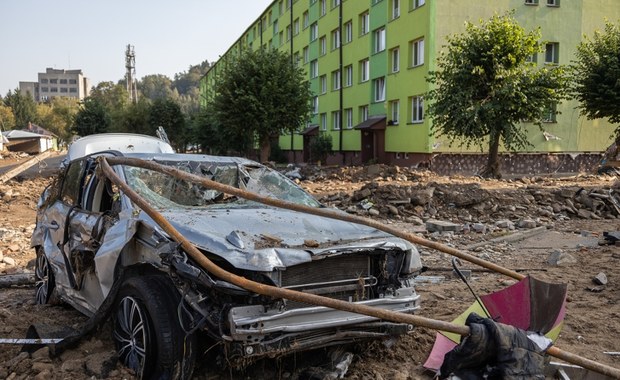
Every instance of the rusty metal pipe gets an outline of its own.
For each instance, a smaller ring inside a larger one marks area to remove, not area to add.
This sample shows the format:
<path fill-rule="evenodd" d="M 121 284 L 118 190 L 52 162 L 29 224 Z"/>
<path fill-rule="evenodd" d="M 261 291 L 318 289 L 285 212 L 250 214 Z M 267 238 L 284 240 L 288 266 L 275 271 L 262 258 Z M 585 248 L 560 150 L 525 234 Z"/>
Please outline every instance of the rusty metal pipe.
<path fill-rule="evenodd" d="M 104 174 L 142 210 L 146 213 L 174 240 L 179 243 L 191 258 L 204 269 L 219 278 L 248 290 L 259 294 L 277 298 L 283 298 L 299 302 L 327 307 L 344 311 L 366 315 L 398 323 L 406 323 L 437 330 L 452 332 L 463 336 L 469 334 L 469 327 L 452 323 L 404 313 L 395 312 L 320 296 L 258 283 L 229 272 L 219 267 L 205 256 L 140 196 L 116 175 L 109 165 L 126 165 L 140 167 L 164 173 L 180 179 L 191 181 L 215 190 L 273 206 L 367 225 L 403 238 L 412 242 L 445 252 L 517 279 L 525 278 L 521 274 L 485 261 L 450 247 L 423 239 L 411 234 L 396 230 L 367 219 L 324 209 L 319 209 L 277 200 L 218 183 L 171 167 L 140 159 L 119 157 L 100 157 L 99 162 Z M 548 349 L 547 353 L 555 357 L 597 372 L 620 379 L 620 370 L 562 350 L 554 346 Z"/>

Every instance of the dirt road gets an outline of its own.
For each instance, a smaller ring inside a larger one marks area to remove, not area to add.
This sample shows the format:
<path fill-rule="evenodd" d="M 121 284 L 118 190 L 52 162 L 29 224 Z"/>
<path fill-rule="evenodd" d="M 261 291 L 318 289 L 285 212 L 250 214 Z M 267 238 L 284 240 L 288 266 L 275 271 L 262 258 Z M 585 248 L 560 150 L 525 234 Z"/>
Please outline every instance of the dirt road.
<path fill-rule="evenodd" d="M 614 214 L 613 205 L 597 194 L 614 194 L 616 179 L 611 177 L 581 176 L 566 178 L 526 178 L 507 181 L 483 181 L 477 178 L 441 177 L 426 172 L 380 167 L 371 169 L 352 168 L 312 171 L 301 184 L 323 202 L 422 234 L 426 237 L 460 248 L 544 226 L 546 230 L 534 237 L 509 243 L 498 242 L 483 244 L 472 250 L 475 255 L 509 268 L 526 268 L 530 274 L 549 281 L 569 283 L 569 296 L 565 323 L 557 346 L 620 369 L 620 358 L 604 352 L 620 352 L 620 246 L 599 244 L 604 231 L 620 231 L 620 221 Z M 108 327 L 104 328 L 78 346 L 51 360 L 44 349 L 31 355 L 20 353 L 18 347 L 4 346 L 0 347 L 0 378 L 22 379 L 73 378 L 132 378 L 131 373 L 116 362 Z M 26 272 L 34 254 L 28 245 L 35 218 L 35 206 L 38 195 L 51 178 L 33 178 L 13 181 L 0 186 L 0 251 L 6 260 L 0 260 L 0 274 Z M 434 340 L 434 332 L 417 328 L 413 333 L 388 346 L 380 342 L 358 347 L 346 379 L 430 379 L 432 375 L 421 368 Z M 22 338 L 31 323 L 72 326 L 86 319 L 69 307 L 34 305 L 32 287 L 0 289 L 0 337 Z M 442 253 L 421 249 L 423 264 L 436 269 L 423 274 L 440 278 L 439 283 L 418 282 L 417 289 L 422 297 L 421 315 L 450 321 L 474 301 L 465 286 L 448 272 L 451 257 Z M 304 362 L 323 357 L 312 354 L 302 354 L 285 360 L 262 360 L 241 373 L 215 369 L 212 362 L 202 361 L 196 372 L 195 379 L 303 379 Z M 494 273 L 474 272 L 470 283 L 479 294 L 491 293 L 509 285 L 515 281 Z M 464 228 L 459 232 L 429 232 L 422 223 L 430 219 L 450 221 Z M 573 257 L 559 266 L 547 262 L 553 252 Z M 604 272 L 609 283 L 605 286 L 594 285 L 593 277 Z"/>

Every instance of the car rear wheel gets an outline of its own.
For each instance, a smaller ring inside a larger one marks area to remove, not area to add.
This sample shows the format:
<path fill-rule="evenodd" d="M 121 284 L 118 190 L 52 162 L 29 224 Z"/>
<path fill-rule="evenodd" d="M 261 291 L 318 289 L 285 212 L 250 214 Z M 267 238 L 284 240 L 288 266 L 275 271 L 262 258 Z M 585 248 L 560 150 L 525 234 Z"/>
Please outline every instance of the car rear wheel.
<path fill-rule="evenodd" d="M 35 279 L 36 289 L 35 298 L 36 304 L 55 304 L 59 303 L 58 297 L 56 295 L 54 276 L 47 258 L 42 248 L 40 247 L 36 249 L 35 272 Z"/>
<path fill-rule="evenodd" d="M 113 337 L 120 361 L 136 372 L 140 379 L 182 379 L 190 377 L 193 369 L 195 354 L 195 336 L 187 336 L 180 325 L 176 310 L 180 298 L 172 283 L 163 276 L 143 276 L 129 278 L 122 286 L 118 296 L 114 314 L 113 331 Z"/>

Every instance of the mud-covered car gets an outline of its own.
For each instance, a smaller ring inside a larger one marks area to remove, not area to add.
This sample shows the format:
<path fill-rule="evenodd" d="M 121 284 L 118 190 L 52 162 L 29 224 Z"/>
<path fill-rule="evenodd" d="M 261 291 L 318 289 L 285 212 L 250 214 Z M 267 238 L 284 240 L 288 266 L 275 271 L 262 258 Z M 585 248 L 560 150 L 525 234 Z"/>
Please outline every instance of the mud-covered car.
<path fill-rule="evenodd" d="M 102 155 L 134 157 L 167 165 L 251 192 L 312 207 L 325 207 L 285 176 L 256 162 L 241 158 L 166 153 L 157 142 L 138 148 L 125 137 L 97 136 L 76 141 L 61 175 L 42 195 L 32 242 L 36 255 L 37 303 L 65 302 L 88 316 L 110 313 L 113 321 L 113 337 L 120 360 L 144 378 L 187 378 L 192 372 L 197 352 L 219 350 L 221 362 L 237 368 L 264 356 L 275 357 L 295 352 L 374 339 L 397 337 L 411 330 L 413 326 L 379 320 L 372 317 L 255 294 L 206 273 L 145 213 L 138 208 L 99 171 L 97 157 Z M 208 189 L 158 172 L 136 167 L 118 165 L 113 167 L 116 174 L 160 213 L 207 257 L 225 270 L 261 283 L 405 313 L 414 313 L 419 307 L 419 297 L 413 287 L 413 278 L 422 269 L 419 255 L 413 244 L 378 230 L 360 225 L 268 206 Z M 132 136 L 133 139 L 152 139 L 145 136 Z M 103 140 L 117 142 L 96 145 Z"/>

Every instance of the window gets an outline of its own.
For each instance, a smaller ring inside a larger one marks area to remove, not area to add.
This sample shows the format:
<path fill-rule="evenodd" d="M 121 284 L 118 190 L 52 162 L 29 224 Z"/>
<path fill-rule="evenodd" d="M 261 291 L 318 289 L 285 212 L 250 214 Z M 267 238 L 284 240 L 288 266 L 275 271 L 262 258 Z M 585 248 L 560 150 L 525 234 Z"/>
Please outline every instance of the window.
<path fill-rule="evenodd" d="M 336 111 L 332 112 L 332 117 L 333 129 L 335 130 L 339 130 L 340 128 L 340 123 L 341 115 L 340 111 Z"/>
<path fill-rule="evenodd" d="M 424 64 L 424 39 L 418 39 L 420 40 L 413 41 L 410 46 L 411 50 L 411 67 L 419 66 Z"/>
<path fill-rule="evenodd" d="M 392 19 L 395 19 L 399 17 L 400 15 L 400 0 L 392 0 Z"/>
<path fill-rule="evenodd" d="M 385 78 L 383 77 L 379 77 L 381 78 L 378 78 L 373 81 L 374 93 L 374 101 L 377 102 L 384 101 L 385 99 Z"/>
<path fill-rule="evenodd" d="M 370 25 L 369 21 L 369 15 L 368 10 L 360 15 L 360 35 L 364 35 L 368 33 Z"/>
<path fill-rule="evenodd" d="M 364 105 L 359 107 L 360 119 L 361 122 L 365 121 L 368 119 L 369 115 L 369 107 L 368 105 Z"/>
<path fill-rule="evenodd" d="M 307 46 L 303 48 L 302 53 L 303 51 L 303 56 L 304 64 L 307 64 L 309 61 L 309 50 L 308 46 Z"/>
<path fill-rule="evenodd" d="M 61 198 L 63 202 L 70 206 L 77 205 L 80 198 L 80 180 L 82 176 L 85 160 L 81 160 L 75 162 L 71 164 L 67 170 L 61 193 Z"/>
<path fill-rule="evenodd" d="M 395 48 L 391 50 L 390 58 L 391 60 L 391 72 L 394 73 L 399 72 L 400 67 L 399 62 L 400 59 L 399 48 Z"/>
<path fill-rule="evenodd" d="M 334 8 L 340 5 L 341 1 L 342 0 L 332 0 L 332 8 Z"/>
<path fill-rule="evenodd" d="M 339 90 L 341 87 L 341 74 L 340 70 L 337 70 L 332 72 L 332 90 Z"/>
<path fill-rule="evenodd" d="M 67 79 L 60 79 L 59 83 L 62 84 L 67 84 Z"/>
<path fill-rule="evenodd" d="M 360 61 L 360 80 L 361 82 L 365 82 L 369 80 L 369 61 L 370 60 L 367 59 Z"/>
<path fill-rule="evenodd" d="M 390 106 L 391 124 L 394 125 L 398 125 L 399 122 L 399 118 L 400 104 L 399 100 L 395 100 L 390 102 Z"/>
<path fill-rule="evenodd" d="M 547 0 L 547 6 L 554 7 L 559 7 L 560 5 L 560 0 Z"/>
<path fill-rule="evenodd" d="M 352 41 L 353 30 L 352 21 L 350 20 L 344 24 L 344 39 L 343 43 L 348 43 Z"/>
<path fill-rule="evenodd" d="M 332 50 L 338 49 L 340 46 L 340 37 L 341 39 L 340 33 L 340 29 L 338 28 L 331 32 Z"/>
<path fill-rule="evenodd" d="M 303 19 L 303 28 L 306 29 L 309 25 L 309 15 L 308 11 L 304 11 L 302 19 Z"/>
<path fill-rule="evenodd" d="M 282 14 L 284 10 L 283 5 L 283 0 L 280 0 L 278 6 L 278 10 L 280 15 Z"/>
<path fill-rule="evenodd" d="M 377 53 L 382 51 L 385 50 L 386 42 L 386 35 L 385 28 L 383 27 L 374 32 L 374 53 Z"/>
<path fill-rule="evenodd" d="M 556 64 L 560 63 L 559 62 L 559 43 L 546 43 L 545 46 L 545 63 Z"/>
<path fill-rule="evenodd" d="M 286 35 L 287 41 L 290 41 L 291 37 L 292 37 L 291 32 L 292 28 L 291 30 L 291 25 L 287 25 L 286 28 Z"/>
<path fill-rule="evenodd" d="M 326 13 L 326 4 L 327 0 L 320 0 L 320 16 L 324 16 Z"/>
<path fill-rule="evenodd" d="M 345 114 L 345 125 L 347 129 L 352 129 L 353 127 L 353 110 L 352 108 L 348 108 L 344 110 Z"/>
<path fill-rule="evenodd" d="M 77 88 L 73 88 L 73 87 L 69 89 L 69 92 L 72 93 L 77 93 Z"/>
<path fill-rule="evenodd" d="M 47 84 L 49 82 L 47 78 L 42 78 L 40 82 L 43 84 Z"/>
<path fill-rule="evenodd" d="M 268 23 L 271 24 L 272 22 L 272 11 L 269 11 L 268 16 Z"/>
<path fill-rule="evenodd" d="M 58 83 L 58 79 L 50 79 L 50 83 L 52 84 L 56 84 Z"/>
<path fill-rule="evenodd" d="M 345 87 L 349 87 L 352 86 L 353 82 L 353 66 L 351 65 L 349 65 L 344 67 L 344 85 Z"/>
<path fill-rule="evenodd" d="M 320 88 L 321 94 L 325 94 L 327 91 L 327 79 L 326 75 L 322 75 L 321 77 L 320 75 Z"/>
<path fill-rule="evenodd" d="M 51 87 L 51 91 L 50 92 L 56 93 L 58 92 L 58 88 L 56 87 Z"/>
<path fill-rule="evenodd" d="M 320 116 L 320 124 L 321 130 L 327 130 L 327 114 L 325 113 L 321 113 Z"/>
<path fill-rule="evenodd" d="M 293 61 L 296 66 L 299 67 L 300 65 L 300 56 L 298 51 L 294 53 L 294 57 Z"/>
<path fill-rule="evenodd" d="M 533 53 L 532 55 L 526 58 L 527 63 L 528 62 L 532 62 L 534 63 L 538 62 L 538 55 L 537 53 Z"/>
<path fill-rule="evenodd" d="M 409 0 L 411 1 L 411 5 L 410 7 L 412 10 L 420 7 L 424 5 L 425 4 L 425 0 Z"/>
<path fill-rule="evenodd" d="M 310 41 L 315 41 L 318 37 L 318 25 L 315 21 L 315 23 L 311 24 L 310 29 Z"/>
<path fill-rule="evenodd" d="M 67 93 L 68 91 L 69 90 L 65 87 L 61 87 L 60 90 L 61 93 Z"/>
<path fill-rule="evenodd" d="M 318 75 L 318 60 L 315 59 L 310 62 L 310 77 L 312 78 L 316 78 Z"/>
<path fill-rule="evenodd" d="M 525 0 L 525 4 L 528 5 L 538 5 L 538 0 Z"/>
<path fill-rule="evenodd" d="M 273 23 L 273 33 L 276 34 L 279 32 L 278 27 L 278 20 L 275 20 Z"/>
<path fill-rule="evenodd" d="M 423 122 L 424 115 L 423 112 L 423 97 L 419 96 L 415 96 L 411 98 L 411 122 L 414 123 L 419 123 Z"/>
<path fill-rule="evenodd" d="M 319 39 L 319 47 L 320 51 L 319 52 L 321 56 L 326 54 L 327 53 L 326 38 L 327 37 L 323 36 Z"/>
<path fill-rule="evenodd" d="M 314 96 L 311 101 L 311 105 L 312 111 L 313 114 L 317 114 L 319 109 L 319 101 L 318 96 Z"/>
<path fill-rule="evenodd" d="M 41 87 L 41 91 L 44 92 L 49 92 L 49 87 Z"/>
<path fill-rule="evenodd" d="M 298 35 L 300 30 L 299 29 L 299 18 L 295 19 L 293 25 L 294 35 Z"/>
<path fill-rule="evenodd" d="M 546 106 L 543 112 L 542 121 L 546 123 L 556 123 L 557 121 L 556 117 L 557 111 L 557 104 L 555 103 L 551 103 Z"/>
<path fill-rule="evenodd" d="M 286 8 L 287 10 L 291 8 L 292 0 L 286 0 Z"/>

